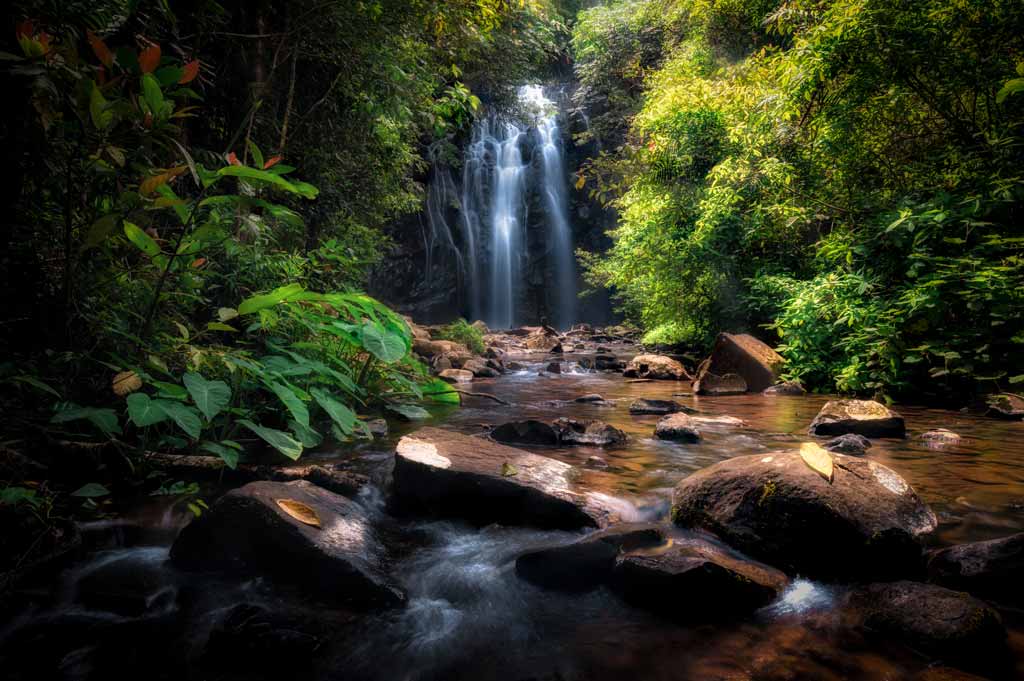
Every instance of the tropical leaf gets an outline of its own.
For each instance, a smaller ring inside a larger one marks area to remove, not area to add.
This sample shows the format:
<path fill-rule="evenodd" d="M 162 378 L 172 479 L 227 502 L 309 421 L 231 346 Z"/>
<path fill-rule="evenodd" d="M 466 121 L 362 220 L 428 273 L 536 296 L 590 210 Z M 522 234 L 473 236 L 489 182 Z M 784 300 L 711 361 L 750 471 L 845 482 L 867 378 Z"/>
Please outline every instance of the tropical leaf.
<path fill-rule="evenodd" d="M 165 421 L 170 418 L 167 412 L 158 405 L 159 400 L 153 400 L 144 393 L 132 393 L 126 400 L 129 419 L 138 427 L 147 427 Z"/>
<path fill-rule="evenodd" d="M 387 409 L 396 412 L 407 420 L 422 420 L 430 418 L 431 414 L 426 410 L 420 406 L 408 404 L 388 404 Z"/>
<path fill-rule="evenodd" d="M 132 243 L 147 255 L 151 257 L 158 255 L 160 252 L 160 248 L 156 241 L 140 228 L 133 223 L 125 221 L 124 224 L 124 233 Z"/>
<path fill-rule="evenodd" d="M 233 447 L 220 442 L 205 442 L 199 447 L 204 450 L 217 455 L 223 460 L 225 465 L 232 470 L 236 469 L 239 461 L 240 453 L 238 446 Z"/>
<path fill-rule="evenodd" d="M 51 418 L 51 423 L 62 423 L 80 420 L 87 420 L 108 436 L 121 433 L 116 412 L 111 409 L 74 406 L 58 412 Z"/>
<path fill-rule="evenodd" d="M 329 394 L 323 390 L 318 388 L 313 388 L 310 392 L 314 399 L 324 410 L 332 420 L 345 435 L 351 434 L 355 428 L 356 416 L 354 412 L 346 406 L 336 400 Z"/>
<path fill-rule="evenodd" d="M 303 449 L 302 443 L 296 440 L 288 433 L 278 430 L 265 427 L 244 419 L 241 419 L 237 422 L 254 433 L 289 459 L 296 460 L 301 456 Z"/>
<path fill-rule="evenodd" d="M 363 347 L 381 361 L 390 364 L 402 359 L 408 353 L 405 339 L 399 334 L 384 328 L 381 324 L 367 320 L 361 328 L 361 338 Z"/>
<path fill-rule="evenodd" d="M 268 380 L 264 380 L 264 384 L 278 397 L 288 410 L 292 417 L 304 426 L 309 426 L 309 413 L 305 403 L 300 399 L 290 387 L 277 381 Z"/>
<path fill-rule="evenodd" d="M 71 496 L 85 498 L 97 498 L 107 496 L 111 493 L 104 485 L 97 483 L 87 483 L 73 492 L 71 492 Z"/>
<path fill-rule="evenodd" d="M 208 380 L 198 373 L 186 373 L 183 377 L 183 382 L 193 401 L 209 422 L 230 404 L 231 398 L 231 389 L 225 382 L 217 380 Z"/>
<path fill-rule="evenodd" d="M 153 400 L 154 404 L 165 412 L 169 418 L 175 422 L 179 427 L 183 431 L 193 439 L 198 441 L 202 428 L 202 423 L 200 419 L 198 411 L 193 408 L 179 402 L 171 400 Z"/>
<path fill-rule="evenodd" d="M 237 308 L 237 315 L 243 315 L 252 314 L 277 305 L 303 293 L 303 287 L 299 284 L 291 284 L 278 288 L 268 293 L 253 296 L 243 301 Z"/>

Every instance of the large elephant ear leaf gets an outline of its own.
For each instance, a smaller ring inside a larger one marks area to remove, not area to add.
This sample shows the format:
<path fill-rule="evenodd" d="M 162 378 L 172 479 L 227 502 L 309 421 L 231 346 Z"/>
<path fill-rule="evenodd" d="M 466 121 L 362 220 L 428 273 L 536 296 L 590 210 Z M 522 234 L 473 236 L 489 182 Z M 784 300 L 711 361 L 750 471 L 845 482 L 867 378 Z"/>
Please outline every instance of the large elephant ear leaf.
<path fill-rule="evenodd" d="M 295 439 L 287 432 L 265 427 L 254 423 L 248 420 L 241 419 L 237 422 L 254 433 L 289 459 L 296 460 L 301 456 L 303 449 L 302 443 Z"/>
<path fill-rule="evenodd" d="M 389 364 L 401 360 L 409 351 L 405 340 L 402 335 L 386 328 L 379 323 L 367 320 L 361 328 L 361 338 L 363 347 L 380 361 Z"/>
<path fill-rule="evenodd" d="M 195 404 L 207 419 L 211 420 L 231 403 L 231 389 L 225 382 L 217 380 L 207 380 L 202 375 L 195 373 L 186 373 L 183 378 L 183 382 Z"/>
<path fill-rule="evenodd" d="M 323 390 L 314 387 L 310 392 L 319 405 L 320 405 L 338 427 L 343 434 L 349 435 L 354 431 L 356 423 L 356 416 L 354 412 L 346 406 L 336 400 Z"/>

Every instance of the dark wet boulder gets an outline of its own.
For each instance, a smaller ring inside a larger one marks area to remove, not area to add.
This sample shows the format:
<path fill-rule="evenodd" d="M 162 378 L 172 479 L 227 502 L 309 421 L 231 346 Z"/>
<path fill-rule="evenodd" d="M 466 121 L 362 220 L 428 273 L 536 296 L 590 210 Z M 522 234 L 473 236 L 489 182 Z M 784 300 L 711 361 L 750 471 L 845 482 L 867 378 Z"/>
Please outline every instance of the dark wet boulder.
<path fill-rule="evenodd" d="M 673 400 L 667 400 L 640 398 L 633 401 L 630 405 L 629 410 L 631 414 L 638 415 L 666 415 L 676 413 L 696 413 L 695 409 L 681 404 Z"/>
<path fill-rule="evenodd" d="M 826 442 L 823 446 L 824 449 L 833 452 L 856 456 L 864 455 L 868 449 L 872 446 L 870 440 L 862 435 L 848 433 L 834 438 Z"/>
<path fill-rule="evenodd" d="M 615 513 L 601 502 L 601 497 L 584 493 L 576 488 L 575 482 L 578 472 L 573 466 L 551 458 L 449 430 L 426 427 L 400 439 L 396 450 L 392 487 L 392 508 L 399 512 L 429 513 L 435 516 L 457 518 L 479 525 L 495 523 L 567 530 L 604 526 L 614 519 Z"/>
<path fill-rule="evenodd" d="M 618 358 L 613 355 L 598 354 L 594 356 L 593 368 L 598 371 L 617 371 L 623 368 L 623 364 Z"/>
<path fill-rule="evenodd" d="M 656 425 L 655 436 L 660 439 L 695 443 L 701 441 L 701 434 L 693 421 L 688 415 L 681 413 L 676 413 L 663 417 Z"/>
<path fill-rule="evenodd" d="M 624 432 L 602 421 L 596 420 L 581 420 L 563 417 L 554 421 L 552 425 L 558 432 L 559 444 L 563 446 L 575 445 L 603 447 L 621 445 L 625 443 L 627 439 Z"/>
<path fill-rule="evenodd" d="M 183 529 L 172 547 L 171 558 L 176 567 L 192 571 L 225 571 L 267 575 L 279 581 L 296 585 L 320 599 L 359 605 L 396 605 L 404 601 L 404 596 L 386 572 L 387 554 L 366 511 L 356 502 L 305 481 L 285 482 L 255 482 L 228 492 L 206 513 Z M 298 503 L 313 511 L 318 526 L 303 522 L 285 510 L 280 501 Z"/>
<path fill-rule="evenodd" d="M 635 357 L 624 367 L 623 376 L 630 378 L 645 378 L 659 380 L 689 380 L 691 377 L 680 362 L 667 356 L 650 354 L 643 354 Z"/>
<path fill-rule="evenodd" d="M 809 430 L 810 434 L 818 436 L 834 436 L 852 433 L 871 438 L 904 438 L 906 433 L 904 419 L 899 415 L 878 402 L 866 400 L 847 400 L 831 400 L 826 403 L 812 422 Z"/>
<path fill-rule="evenodd" d="M 930 554 L 927 567 L 929 580 L 949 588 L 967 591 L 997 602 L 1024 603 L 1024 533 L 1018 533 L 1004 538 L 958 545 L 936 551 Z"/>
<path fill-rule="evenodd" d="M 712 621 L 735 615 L 749 613 L 770 603 L 785 587 L 788 581 L 784 573 L 748 558 L 708 537 L 695 535 L 674 538 L 672 542 L 652 550 L 624 552 L 618 556 L 612 578 L 612 586 L 627 602 L 684 621 Z"/>
<path fill-rule="evenodd" d="M 748 386 L 744 378 L 738 374 L 726 374 L 720 375 L 705 371 L 699 377 L 693 384 L 694 392 L 700 395 L 709 396 L 723 396 L 745 394 L 748 390 Z"/>
<path fill-rule="evenodd" d="M 462 369 L 472 372 L 473 376 L 480 378 L 491 378 L 499 376 L 500 372 L 488 365 L 486 361 L 480 358 L 472 358 L 462 364 Z"/>
<path fill-rule="evenodd" d="M 437 375 L 440 379 L 452 384 L 463 383 L 468 383 L 473 381 L 474 375 L 471 371 L 463 369 L 444 369 Z"/>
<path fill-rule="evenodd" d="M 784 364 L 784 359 L 769 346 L 749 334 L 720 333 L 716 339 L 706 370 L 710 373 L 720 376 L 735 374 L 743 378 L 748 390 L 760 392 L 774 385 L 778 380 L 778 376 Z"/>
<path fill-rule="evenodd" d="M 831 483 L 808 465 L 796 451 L 734 457 L 703 469 L 682 480 L 675 489 L 672 516 L 677 525 L 709 530 L 737 549 L 789 572 L 815 577 L 860 580 L 891 578 L 916 574 L 923 568 L 921 537 L 936 528 L 936 517 L 905 480 L 894 471 L 871 460 L 833 454 L 834 476 Z"/>
<path fill-rule="evenodd" d="M 562 372 L 561 366 L 560 362 L 554 361 L 547 364 L 544 371 L 554 374 L 561 374 Z"/>
<path fill-rule="evenodd" d="M 802 396 L 806 394 L 806 391 L 800 383 L 796 381 L 786 381 L 772 385 L 762 391 L 765 396 Z"/>
<path fill-rule="evenodd" d="M 517 558 L 515 565 L 516 574 L 521 578 L 535 585 L 549 589 L 570 592 L 590 591 L 610 581 L 618 556 L 624 551 L 654 547 L 664 544 L 667 539 L 665 527 L 652 523 L 628 523 L 611 527 L 593 533 L 572 543 L 538 549 L 524 554 Z"/>
<path fill-rule="evenodd" d="M 505 444 L 524 446 L 557 446 L 559 442 L 559 431 L 549 423 L 534 419 L 524 419 L 526 420 L 512 421 L 496 426 L 490 433 L 492 439 Z"/>
<path fill-rule="evenodd" d="M 988 397 L 988 404 L 989 408 L 987 414 L 992 417 L 1005 420 L 1024 420 L 1024 397 L 1014 394 L 1005 393 Z"/>
<path fill-rule="evenodd" d="M 847 599 L 867 629 L 877 634 L 894 637 L 917 649 L 925 651 L 939 658 L 966 664 L 970 668 L 988 665 L 993 655 L 998 656 L 1004 651 L 1006 632 L 998 613 L 988 605 L 964 593 L 929 584 L 907 581 L 873 584 L 854 590 Z"/>

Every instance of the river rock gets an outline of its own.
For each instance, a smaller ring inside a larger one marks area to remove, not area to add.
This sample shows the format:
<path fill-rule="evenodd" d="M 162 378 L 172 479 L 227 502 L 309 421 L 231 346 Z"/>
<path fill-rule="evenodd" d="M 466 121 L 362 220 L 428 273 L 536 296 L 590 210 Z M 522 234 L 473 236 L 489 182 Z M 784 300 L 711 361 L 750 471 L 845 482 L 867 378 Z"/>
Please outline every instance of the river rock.
<path fill-rule="evenodd" d="M 1024 532 L 1003 538 L 958 545 L 933 552 L 928 559 L 928 574 L 931 581 L 953 589 L 964 590 L 999 602 L 1024 603 Z"/>
<path fill-rule="evenodd" d="M 494 378 L 501 374 L 486 363 L 486 361 L 480 358 L 473 358 L 463 363 L 462 369 L 472 372 L 473 376 L 480 378 Z"/>
<path fill-rule="evenodd" d="M 708 529 L 735 548 L 790 572 L 814 577 L 859 580 L 897 577 L 915 573 L 922 568 L 921 537 L 936 528 L 936 517 L 904 479 L 890 469 L 871 460 L 834 454 L 834 478 L 831 484 L 806 464 L 798 452 L 738 456 L 707 467 L 682 480 L 675 489 L 672 517 L 679 526 Z"/>
<path fill-rule="evenodd" d="M 483 525 L 494 523 L 569 530 L 608 525 L 616 513 L 601 503 L 601 498 L 578 491 L 574 485 L 578 471 L 572 466 L 557 460 L 449 430 L 427 427 L 401 439 L 396 451 L 392 485 L 393 503 L 396 510 L 426 512 L 437 516 L 459 518 L 474 524 Z"/>
<path fill-rule="evenodd" d="M 559 444 L 563 446 L 570 445 L 597 446 L 602 447 L 620 445 L 625 443 L 627 438 L 624 432 L 602 421 L 596 420 L 580 420 L 565 417 L 557 419 L 552 425 L 558 431 L 559 439 Z"/>
<path fill-rule="evenodd" d="M 525 345 L 529 350 L 552 353 L 562 351 L 562 346 L 559 337 L 555 334 L 540 330 L 527 336 L 524 341 Z"/>
<path fill-rule="evenodd" d="M 594 356 L 593 368 L 598 371 L 617 371 L 622 368 L 622 363 L 613 355 L 599 354 Z"/>
<path fill-rule="evenodd" d="M 476 320 L 470 325 L 479 331 L 483 335 L 489 334 L 490 331 L 486 323 L 481 320 Z"/>
<path fill-rule="evenodd" d="M 573 401 L 577 403 L 588 403 L 592 404 L 605 402 L 604 398 L 599 394 L 593 393 L 576 397 Z"/>
<path fill-rule="evenodd" d="M 774 385 L 778 380 L 778 375 L 784 364 L 784 359 L 769 346 L 749 334 L 720 333 L 716 339 L 706 371 L 719 376 L 735 374 L 743 379 L 748 390 L 760 392 Z"/>
<path fill-rule="evenodd" d="M 560 362 L 555 361 L 551 362 L 546 366 L 545 371 L 554 374 L 562 374 L 561 366 Z"/>
<path fill-rule="evenodd" d="M 389 432 L 389 427 L 386 419 L 380 418 L 373 418 L 375 419 L 370 419 L 365 422 L 368 431 L 373 438 L 378 439 L 386 437 Z"/>
<path fill-rule="evenodd" d="M 672 400 L 666 400 L 639 398 L 631 403 L 629 409 L 630 414 L 639 415 L 664 415 L 682 412 L 685 413 L 694 413 L 697 411 Z"/>
<path fill-rule="evenodd" d="M 613 588 L 631 604 L 658 612 L 677 620 L 692 621 L 713 621 L 729 616 L 751 612 L 770 603 L 785 587 L 788 581 L 783 572 L 752 560 L 708 538 L 695 535 L 690 537 L 676 538 L 672 542 L 653 549 L 624 552 L 617 558 L 612 578 Z"/>
<path fill-rule="evenodd" d="M 463 345 L 453 341 L 441 340 L 432 340 L 421 338 L 413 338 L 413 351 L 420 356 L 430 359 L 437 355 L 449 353 L 454 353 L 464 355 L 470 354 L 467 348 Z"/>
<path fill-rule="evenodd" d="M 525 446 L 557 446 L 559 442 L 559 431 L 549 423 L 534 419 L 525 419 L 517 421 L 507 422 L 496 427 L 490 433 L 492 439 L 505 444 Z"/>
<path fill-rule="evenodd" d="M 989 409 L 987 413 L 989 416 L 1005 420 L 1020 420 L 1024 419 L 1024 397 L 1014 394 L 1005 393 L 992 396 L 988 398 Z"/>
<path fill-rule="evenodd" d="M 691 378 L 681 363 L 666 356 L 650 354 L 643 354 L 635 357 L 626 365 L 623 375 L 629 378 L 645 378 L 663 380 L 682 380 Z"/>
<path fill-rule="evenodd" d="M 454 384 L 463 383 L 468 383 L 473 381 L 474 375 L 471 371 L 463 369 L 444 369 L 437 376 L 446 382 Z"/>
<path fill-rule="evenodd" d="M 694 392 L 700 395 L 711 396 L 723 396 L 745 394 L 748 390 L 747 382 L 738 374 L 728 374 L 720 375 L 705 371 L 693 384 Z"/>
<path fill-rule="evenodd" d="M 856 456 L 864 455 L 868 449 L 872 446 L 870 440 L 862 435 L 849 433 L 837 437 L 830 440 L 823 445 L 824 449 L 834 452 Z"/>
<path fill-rule="evenodd" d="M 997 612 L 989 606 L 965 593 L 951 590 L 939 586 L 908 581 L 867 585 L 851 593 L 849 602 L 859 613 L 865 626 L 873 632 L 901 639 L 913 647 L 930 653 L 940 658 L 955 661 L 972 661 L 983 665 L 989 663 L 989 657 L 1002 651 L 1005 645 L 1006 631 Z"/>
<path fill-rule="evenodd" d="M 576 592 L 590 591 L 610 581 L 618 555 L 624 551 L 653 547 L 663 544 L 668 539 L 664 527 L 653 523 L 626 523 L 592 533 L 572 543 L 531 551 L 518 557 L 515 564 L 516 575 L 535 585 L 554 590 Z"/>
<path fill-rule="evenodd" d="M 288 482 L 255 482 L 230 491 L 218 500 L 208 512 L 193 521 L 181 531 L 171 550 L 171 559 L 177 567 L 187 570 L 211 570 L 266 574 L 280 581 L 295 584 L 320 599 L 362 605 L 394 606 L 404 602 L 405 596 L 386 573 L 387 555 L 365 509 L 356 502 L 305 481 Z M 301 522 L 283 510 L 277 500 L 295 500 L 313 509 L 319 519 L 320 527 Z"/>
<path fill-rule="evenodd" d="M 800 383 L 795 381 L 788 381 L 786 382 L 778 383 L 769 387 L 764 389 L 761 393 L 767 396 L 802 396 L 806 394 L 806 391 Z"/>
<path fill-rule="evenodd" d="M 693 421 L 688 415 L 681 413 L 676 413 L 663 417 L 656 425 L 655 436 L 660 439 L 695 443 L 701 441 L 701 435 Z"/>
<path fill-rule="evenodd" d="M 921 440 L 925 441 L 930 446 L 939 447 L 957 444 L 962 440 L 961 436 L 955 432 L 945 428 L 937 428 L 923 433 L 919 436 Z"/>
<path fill-rule="evenodd" d="M 698 426 L 705 425 L 711 427 L 725 426 L 726 427 L 744 427 L 746 424 L 743 420 L 733 416 L 725 415 L 708 416 L 702 415 L 692 415 L 690 420 Z"/>
<path fill-rule="evenodd" d="M 902 417 L 876 401 L 860 400 L 830 400 L 825 404 L 812 422 L 809 430 L 810 434 L 820 436 L 834 436 L 849 433 L 859 434 L 870 438 L 905 437 L 905 423 Z"/>

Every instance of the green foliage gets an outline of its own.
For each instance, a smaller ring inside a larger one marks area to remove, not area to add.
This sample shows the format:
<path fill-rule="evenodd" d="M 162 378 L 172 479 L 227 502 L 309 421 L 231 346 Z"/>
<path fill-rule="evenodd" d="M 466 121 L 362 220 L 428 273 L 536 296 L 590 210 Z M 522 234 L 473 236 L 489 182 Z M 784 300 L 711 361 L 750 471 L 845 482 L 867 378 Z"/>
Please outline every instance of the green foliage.
<path fill-rule="evenodd" d="M 621 217 L 608 254 L 581 254 L 589 282 L 613 289 L 626 313 L 648 329 L 647 342 L 683 341 L 707 348 L 717 331 L 763 325 L 778 336 L 792 376 L 820 389 L 885 394 L 915 390 L 940 395 L 1003 388 L 1022 371 L 1022 239 L 1020 221 L 1023 110 L 1015 103 L 1019 56 L 1024 50 L 1024 8 L 1011 2 L 843 0 L 835 3 L 754 1 L 652 0 L 612 3 L 584 13 L 573 37 L 582 81 L 607 93 L 632 93 L 618 114 L 626 129 L 623 148 L 592 161 L 586 178 L 594 197 L 613 202 Z M 641 70 L 641 80 L 622 67 L 637 50 L 636 24 L 653 21 L 659 38 L 649 44 L 652 68 Z"/>
<path fill-rule="evenodd" d="M 460 318 L 436 331 L 432 334 L 436 339 L 453 341 L 465 345 L 473 354 L 482 355 L 486 349 L 483 337 L 483 333 L 464 319 Z"/>

